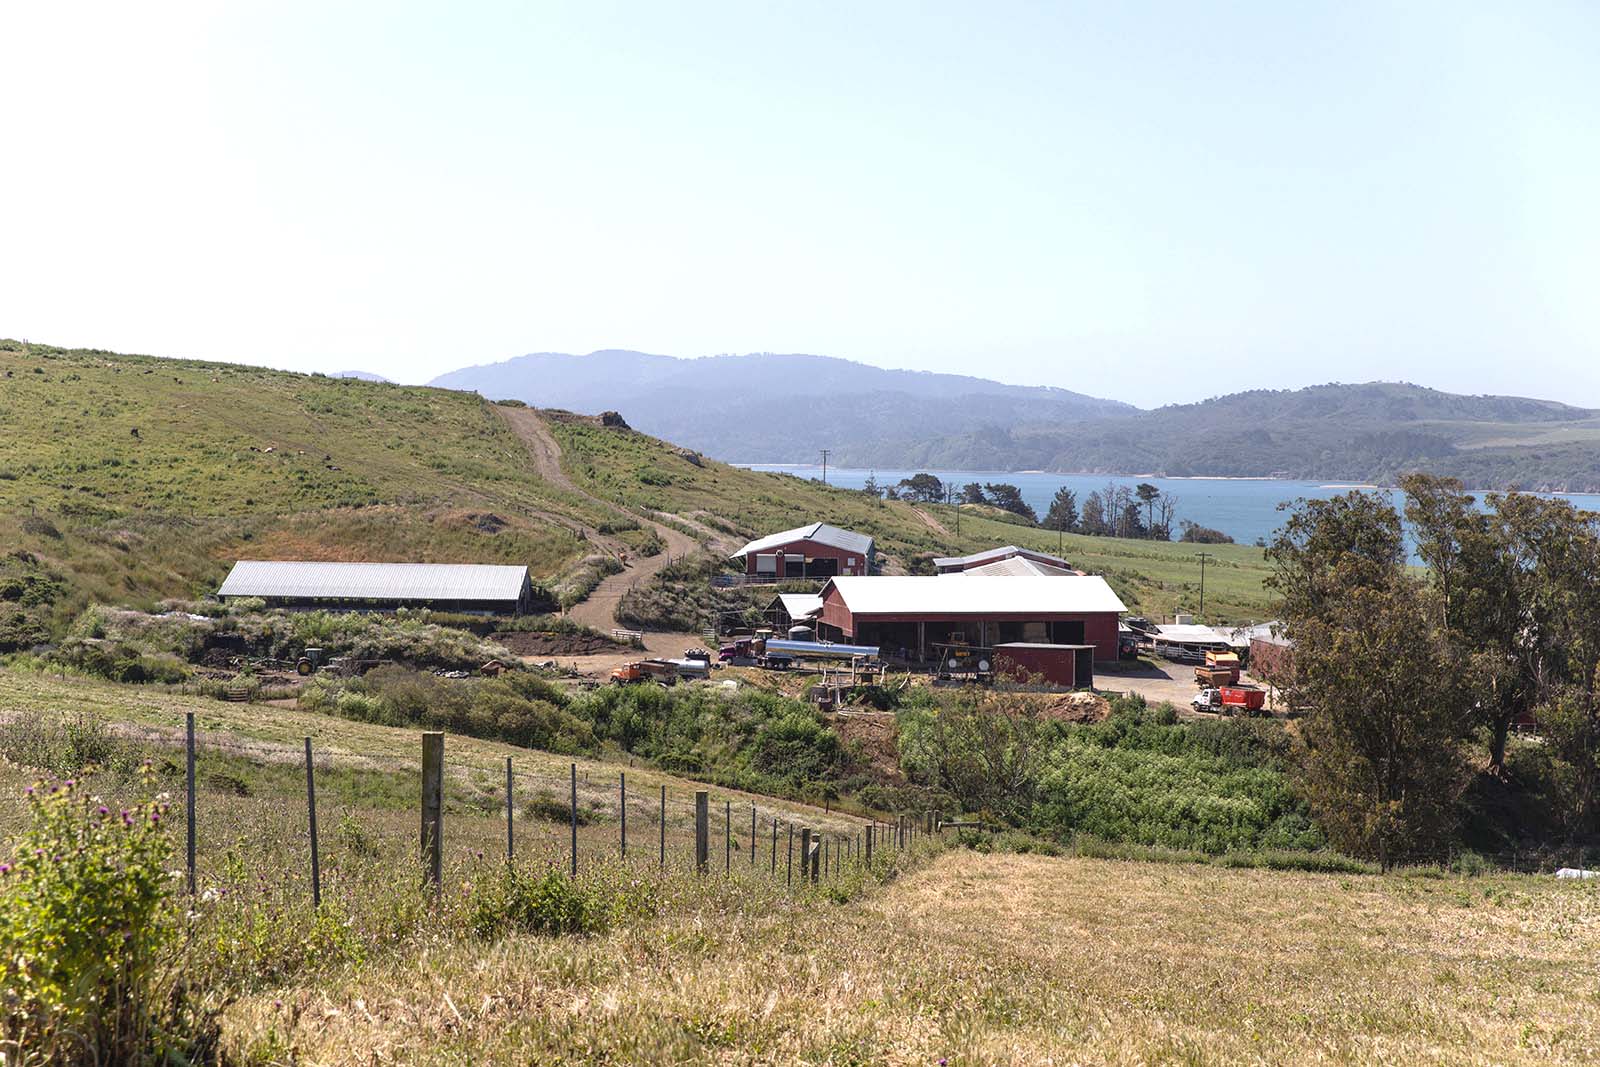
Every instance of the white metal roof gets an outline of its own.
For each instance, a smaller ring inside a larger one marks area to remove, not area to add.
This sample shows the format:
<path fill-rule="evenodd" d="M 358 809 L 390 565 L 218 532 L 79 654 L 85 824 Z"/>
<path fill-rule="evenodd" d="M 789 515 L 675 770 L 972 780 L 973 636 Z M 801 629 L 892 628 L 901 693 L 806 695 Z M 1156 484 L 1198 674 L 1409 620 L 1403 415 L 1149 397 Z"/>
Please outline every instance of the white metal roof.
<path fill-rule="evenodd" d="M 307 599 L 517 601 L 528 575 L 526 566 L 503 565 L 281 561 L 238 561 L 218 591 L 220 596 L 286 597 Z"/>
<path fill-rule="evenodd" d="M 1023 548 L 1016 545 L 1007 545 L 963 556 L 934 558 L 933 563 L 936 568 L 945 569 L 971 567 L 1013 558 L 1026 558 L 1048 565 L 1072 571 L 1071 564 L 1065 559 L 1035 550 Z"/>
<path fill-rule="evenodd" d="M 749 554 L 771 550 L 800 540 L 810 540 L 866 556 L 872 554 L 874 541 L 870 536 L 846 530 L 820 522 L 773 534 L 751 541 L 729 557 L 742 558 Z"/>
<path fill-rule="evenodd" d="M 786 613 L 794 620 L 804 619 L 814 617 L 822 608 L 822 597 L 818 594 L 783 593 L 776 598 L 781 602 Z"/>
<path fill-rule="evenodd" d="M 1248 640 L 1242 641 L 1233 633 L 1202 625 L 1186 624 L 1184 625 L 1160 625 L 1156 627 L 1156 639 L 1179 644 L 1195 644 L 1214 643 L 1231 645 L 1248 645 Z"/>
<path fill-rule="evenodd" d="M 969 576 L 958 582 L 939 576 L 841 576 L 829 580 L 852 614 L 895 614 L 952 615 L 1080 613 L 1121 613 L 1127 609 L 1101 576 L 1074 575 L 1057 577 Z"/>
<path fill-rule="evenodd" d="M 1076 575 L 1078 571 L 1042 563 L 1023 555 L 996 560 L 962 569 L 942 571 L 942 575 L 946 577 L 991 576 L 1026 577 L 1058 577 Z"/>

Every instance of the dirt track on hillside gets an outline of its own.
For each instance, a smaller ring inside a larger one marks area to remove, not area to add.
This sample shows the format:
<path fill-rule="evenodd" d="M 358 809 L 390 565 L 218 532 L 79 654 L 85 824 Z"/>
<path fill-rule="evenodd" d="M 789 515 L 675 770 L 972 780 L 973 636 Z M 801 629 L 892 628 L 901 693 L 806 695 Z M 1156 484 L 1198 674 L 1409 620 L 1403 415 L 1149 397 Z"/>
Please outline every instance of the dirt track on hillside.
<path fill-rule="evenodd" d="M 604 579 L 586 599 L 569 610 L 568 617 L 584 625 L 606 632 L 622 626 L 614 615 L 622 595 L 634 585 L 649 580 L 675 558 L 689 554 L 700 547 L 697 541 L 671 526 L 631 513 L 582 489 L 571 480 L 561 465 L 562 450 L 536 409 L 496 406 L 497 410 L 527 448 L 541 478 L 600 507 L 639 521 L 654 530 L 663 540 L 667 548 L 655 556 L 641 557 L 623 542 L 586 527 L 586 536 L 613 556 L 624 561 L 624 570 Z M 699 639 L 697 635 L 649 633 L 643 640 L 650 654 L 677 656 Z"/>

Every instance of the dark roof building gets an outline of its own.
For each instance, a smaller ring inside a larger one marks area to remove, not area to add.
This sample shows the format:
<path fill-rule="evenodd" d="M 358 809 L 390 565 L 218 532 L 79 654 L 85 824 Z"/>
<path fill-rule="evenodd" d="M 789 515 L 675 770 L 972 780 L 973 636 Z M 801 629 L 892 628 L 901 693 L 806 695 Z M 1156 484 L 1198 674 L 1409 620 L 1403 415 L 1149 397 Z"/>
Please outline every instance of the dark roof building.
<path fill-rule="evenodd" d="M 316 562 L 306 561 L 237 561 L 217 593 L 220 598 L 260 598 L 270 606 L 354 610 L 390 610 L 407 607 L 474 613 L 517 614 L 533 608 L 533 587 L 526 567 L 510 565 Z"/>
<path fill-rule="evenodd" d="M 806 526 L 784 531 L 751 541 L 729 557 L 745 561 L 747 576 L 770 580 L 814 578 L 830 578 L 836 575 L 866 575 L 871 573 L 874 561 L 874 541 L 870 536 L 817 522 Z"/>

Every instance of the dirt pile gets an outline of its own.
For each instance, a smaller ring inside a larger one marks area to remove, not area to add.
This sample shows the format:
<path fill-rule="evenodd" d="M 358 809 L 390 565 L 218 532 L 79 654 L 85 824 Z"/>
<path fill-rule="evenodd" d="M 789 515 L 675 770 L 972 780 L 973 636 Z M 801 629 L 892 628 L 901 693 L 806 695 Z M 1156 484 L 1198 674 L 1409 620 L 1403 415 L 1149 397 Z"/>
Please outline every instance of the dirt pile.
<path fill-rule="evenodd" d="M 1110 715 L 1110 705 L 1103 697 L 1091 692 L 1073 692 L 1061 696 L 1051 701 L 1043 710 L 1043 716 L 1051 720 L 1082 724 L 1094 724 L 1105 720 Z"/>
<path fill-rule="evenodd" d="M 869 765 L 873 776 L 882 782 L 897 783 L 905 782 L 898 761 L 898 735 L 895 715 L 891 712 L 851 709 L 844 709 L 831 716 L 830 723 L 846 745 L 859 745 L 859 749 Z"/>
<path fill-rule="evenodd" d="M 494 633 L 491 639 L 520 656 L 585 655 L 619 651 L 622 646 L 599 634 L 544 632 L 511 632 Z"/>

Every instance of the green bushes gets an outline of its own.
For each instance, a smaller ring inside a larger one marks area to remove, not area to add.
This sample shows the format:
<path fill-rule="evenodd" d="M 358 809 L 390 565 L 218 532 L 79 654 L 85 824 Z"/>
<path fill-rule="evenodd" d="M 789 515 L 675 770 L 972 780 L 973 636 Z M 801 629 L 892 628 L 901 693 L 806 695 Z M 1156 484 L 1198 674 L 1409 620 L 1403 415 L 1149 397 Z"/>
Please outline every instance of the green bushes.
<path fill-rule="evenodd" d="M 471 923 L 474 934 L 483 939 L 495 939 L 513 931 L 551 935 L 591 934 L 601 932 L 612 923 L 613 904 L 598 887 L 571 879 L 558 869 L 550 868 L 542 876 L 534 877 L 513 868 L 506 868 L 500 876 L 475 883 L 473 889 Z"/>
<path fill-rule="evenodd" d="M 1029 715 L 1025 699 L 1008 693 L 927 695 L 908 702 L 900 711 L 902 763 L 913 780 L 945 792 L 967 810 L 1001 818 L 1019 828 L 1060 839 L 1078 835 L 1157 848 L 1216 854 L 1238 851 L 1279 850 L 1300 853 L 1322 849 L 1327 844 L 1285 775 L 1286 739 L 1279 724 L 1255 719 L 1181 724 L 1169 704 L 1150 708 L 1141 698 L 1116 698 L 1110 718 L 1090 726 L 1041 721 Z"/>
<path fill-rule="evenodd" d="M 597 745 L 590 725 L 565 710 L 566 698 L 557 686 L 527 672 L 513 672 L 497 678 L 448 679 L 391 665 L 377 668 L 361 678 L 341 680 L 319 675 L 302 689 L 299 699 L 301 707 L 383 725 L 439 729 L 461 734 L 571 754 L 592 752 Z"/>
<path fill-rule="evenodd" d="M 0 989 L 6 990 L 0 1023 L 0 1047 L 23 1062 L 104 1063 L 187 1062 L 194 1029 L 179 988 L 165 968 L 178 934 L 177 914 L 170 900 L 170 844 L 161 824 L 169 809 L 163 796 L 116 812 L 70 781 L 29 790 L 30 825 L 18 839 L 11 863 L 0 865 Z"/>
<path fill-rule="evenodd" d="M 138 746 L 112 733 L 101 716 L 85 712 L 52 716 L 40 714 L 19 714 L 0 723 L 0 755 L 16 765 L 62 777 L 78 776 L 91 767 L 118 773 L 125 777 L 138 768 L 142 753 Z"/>
<path fill-rule="evenodd" d="M 1066 728 L 1047 759 L 1031 821 L 1036 826 L 1059 834 L 1075 832 L 1144 845 L 1218 853 L 1241 849 L 1316 850 L 1326 844 L 1282 770 L 1281 753 L 1286 743 L 1277 724 L 1234 720 L 1189 725 L 1176 723 L 1168 709 L 1149 709 L 1140 700 L 1121 701 L 1111 717 L 1101 724 Z"/>

